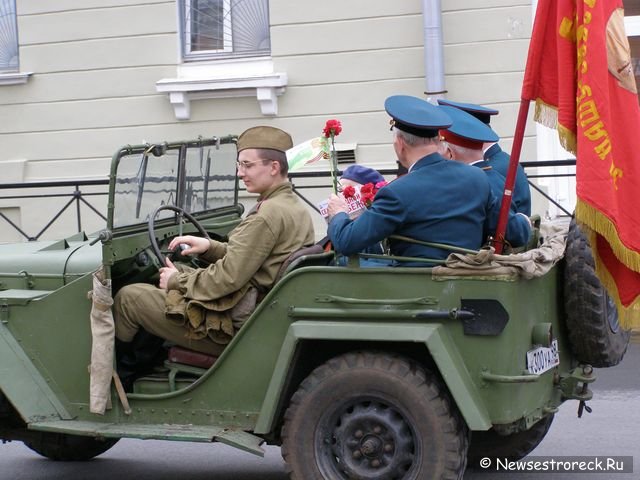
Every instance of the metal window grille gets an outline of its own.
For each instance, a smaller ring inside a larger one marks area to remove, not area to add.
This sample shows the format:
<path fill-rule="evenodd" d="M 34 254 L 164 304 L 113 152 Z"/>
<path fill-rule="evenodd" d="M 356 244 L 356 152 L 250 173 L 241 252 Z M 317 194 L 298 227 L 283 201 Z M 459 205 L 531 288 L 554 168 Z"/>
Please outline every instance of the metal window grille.
<path fill-rule="evenodd" d="M 17 25 L 15 0 L 0 0 L 0 72 L 5 71 L 18 71 L 18 46 Z"/>
<path fill-rule="evenodd" d="M 255 56 L 270 55 L 269 7 L 268 0 L 179 0 L 181 5 L 181 32 L 183 56 L 184 60 L 197 60 L 224 57 Z"/>

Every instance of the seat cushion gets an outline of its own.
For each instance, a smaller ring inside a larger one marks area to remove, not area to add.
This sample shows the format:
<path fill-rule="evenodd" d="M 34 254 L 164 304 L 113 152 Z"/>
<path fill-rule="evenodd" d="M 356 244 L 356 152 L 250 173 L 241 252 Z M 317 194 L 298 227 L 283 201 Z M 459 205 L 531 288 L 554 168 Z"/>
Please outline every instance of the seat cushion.
<path fill-rule="evenodd" d="M 177 363 L 189 365 L 207 369 L 214 364 L 218 357 L 191 350 L 178 346 L 173 346 L 169 348 L 168 356 L 168 360 L 173 363 Z"/>

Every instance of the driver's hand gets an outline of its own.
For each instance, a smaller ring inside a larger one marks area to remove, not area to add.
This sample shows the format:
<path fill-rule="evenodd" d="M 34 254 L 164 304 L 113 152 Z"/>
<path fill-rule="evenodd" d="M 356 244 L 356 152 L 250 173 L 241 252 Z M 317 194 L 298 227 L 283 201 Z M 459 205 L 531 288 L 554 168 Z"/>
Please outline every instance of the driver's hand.
<path fill-rule="evenodd" d="M 165 257 L 166 267 L 161 267 L 159 270 L 160 275 L 159 286 L 161 289 L 166 290 L 170 279 L 174 274 L 179 272 L 173 263 L 167 258 Z"/>
<path fill-rule="evenodd" d="M 179 236 L 172 239 L 169 245 L 169 250 L 175 250 L 178 246 L 182 244 L 188 247 L 181 252 L 182 255 L 195 255 L 205 253 L 209 248 L 210 244 L 210 240 L 202 237 L 198 237 L 189 235 Z"/>

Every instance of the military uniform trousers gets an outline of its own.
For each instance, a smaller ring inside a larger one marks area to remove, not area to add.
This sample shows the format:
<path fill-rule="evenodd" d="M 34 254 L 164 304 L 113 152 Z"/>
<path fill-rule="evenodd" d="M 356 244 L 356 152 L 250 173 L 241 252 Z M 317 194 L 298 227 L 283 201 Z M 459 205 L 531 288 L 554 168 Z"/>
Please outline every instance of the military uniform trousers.
<path fill-rule="evenodd" d="M 166 306 L 166 291 L 149 284 L 134 284 L 122 288 L 115 296 L 113 309 L 115 321 L 115 332 L 118 339 L 124 342 L 131 342 L 137 332 L 141 328 L 152 334 L 165 339 L 185 348 L 216 356 L 220 355 L 226 346 L 215 342 L 209 337 L 195 339 L 187 336 L 188 330 L 186 326 L 180 324 L 173 319 L 168 318 L 165 313 Z"/>

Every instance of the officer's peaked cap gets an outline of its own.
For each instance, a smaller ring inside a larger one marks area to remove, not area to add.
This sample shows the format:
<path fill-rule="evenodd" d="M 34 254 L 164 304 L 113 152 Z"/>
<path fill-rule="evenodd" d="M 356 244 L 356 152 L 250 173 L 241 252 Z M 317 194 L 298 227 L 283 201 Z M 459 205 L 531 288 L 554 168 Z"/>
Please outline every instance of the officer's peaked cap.
<path fill-rule="evenodd" d="M 453 122 L 450 127 L 440 132 L 447 142 L 464 147 L 475 149 L 481 149 L 484 142 L 497 142 L 499 139 L 498 135 L 488 126 L 473 116 L 458 108 L 447 106 L 439 107 L 446 112 L 451 118 Z"/>
<path fill-rule="evenodd" d="M 437 106 L 433 105 L 422 99 L 416 97 L 404 95 L 395 95 L 387 98 L 384 105 L 386 111 L 392 118 L 392 125 L 401 130 L 417 136 L 430 138 L 438 136 L 438 130 L 446 128 L 450 126 L 452 122 L 449 116 Z"/>

